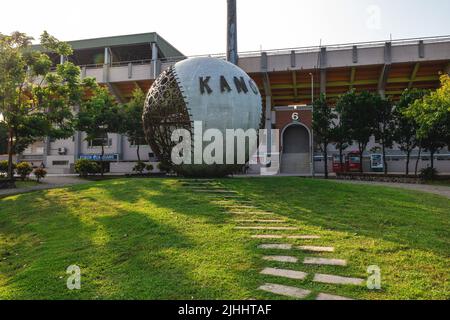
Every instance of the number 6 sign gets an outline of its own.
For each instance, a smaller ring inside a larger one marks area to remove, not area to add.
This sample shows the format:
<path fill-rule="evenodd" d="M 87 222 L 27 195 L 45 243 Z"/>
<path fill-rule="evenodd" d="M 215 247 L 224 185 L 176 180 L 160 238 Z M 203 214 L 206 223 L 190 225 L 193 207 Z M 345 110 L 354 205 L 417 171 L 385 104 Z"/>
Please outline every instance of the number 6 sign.
<path fill-rule="evenodd" d="M 296 112 L 292 114 L 292 120 L 294 121 L 298 121 L 299 119 L 299 114 Z"/>

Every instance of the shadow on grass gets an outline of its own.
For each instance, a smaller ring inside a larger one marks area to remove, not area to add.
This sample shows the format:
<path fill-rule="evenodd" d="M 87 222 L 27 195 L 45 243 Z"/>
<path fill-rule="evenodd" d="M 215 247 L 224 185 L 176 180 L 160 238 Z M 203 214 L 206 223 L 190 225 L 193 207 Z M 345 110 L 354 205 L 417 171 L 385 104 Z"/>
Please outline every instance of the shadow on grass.
<path fill-rule="evenodd" d="M 164 251 L 172 249 L 183 249 L 191 247 L 192 243 L 176 229 L 152 219 L 150 215 L 144 215 L 138 212 L 113 208 L 109 211 L 98 212 L 95 204 L 84 191 L 104 189 L 100 185 L 84 185 L 65 189 L 21 195 L 0 200 L 0 271 L 7 279 L 2 292 L 0 288 L 0 297 L 19 299 L 62 299 L 109 298 L 140 299 L 167 297 L 167 288 L 175 288 L 179 283 L 179 279 L 187 278 L 186 274 L 189 270 L 171 263 Z M 76 265 L 81 268 L 82 278 L 82 290 L 69 291 L 66 286 L 66 268 L 71 265 Z M 153 263 L 146 265 L 140 260 L 140 256 L 150 254 L 153 258 Z M 79 206 L 81 199 L 88 200 Z M 153 290 L 142 290 L 143 286 Z M 165 266 L 158 269 L 158 264 Z"/>
<path fill-rule="evenodd" d="M 442 197 L 416 192 L 382 187 L 341 184 L 327 181 L 296 178 L 256 178 L 254 179 L 222 180 L 225 185 L 251 199 L 262 208 L 269 210 L 306 224 L 326 229 L 347 232 L 399 243 L 407 247 L 428 250 L 449 256 L 449 240 L 448 235 L 450 216 L 450 200 Z"/>

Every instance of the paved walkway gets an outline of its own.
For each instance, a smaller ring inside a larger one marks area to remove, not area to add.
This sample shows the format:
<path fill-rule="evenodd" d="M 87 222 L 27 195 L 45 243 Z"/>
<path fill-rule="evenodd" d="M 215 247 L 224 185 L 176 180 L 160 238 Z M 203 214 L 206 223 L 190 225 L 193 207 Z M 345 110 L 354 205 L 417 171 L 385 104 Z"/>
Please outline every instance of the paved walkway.
<path fill-rule="evenodd" d="M 437 185 L 415 184 L 400 183 L 378 182 L 357 181 L 351 180 L 331 180 L 341 183 L 363 184 L 366 185 L 385 186 L 389 187 L 398 188 L 417 191 L 423 192 L 430 193 L 450 198 L 450 187 Z"/>
<path fill-rule="evenodd" d="M 12 189 L 0 189 L 0 197 L 20 194 L 34 191 L 51 189 L 69 186 L 73 185 L 78 184 L 88 183 L 88 180 L 84 180 L 76 176 L 50 176 L 46 178 L 41 184 L 35 186 L 29 187 L 20 188 Z"/>

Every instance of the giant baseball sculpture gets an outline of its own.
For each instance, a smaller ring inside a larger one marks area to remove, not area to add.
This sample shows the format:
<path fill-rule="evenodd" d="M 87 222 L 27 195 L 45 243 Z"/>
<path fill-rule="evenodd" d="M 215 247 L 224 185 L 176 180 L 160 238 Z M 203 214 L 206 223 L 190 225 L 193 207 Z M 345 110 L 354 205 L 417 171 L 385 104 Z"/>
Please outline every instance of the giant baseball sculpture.
<path fill-rule="evenodd" d="M 261 95 L 255 82 L 240 68 L 230 63 L 220 59 L 204 57 L 188 59 L 177 63 L 161 74 L 156 80 L 148 92 L 144 108 L 143 121 L 146 138 L 152 149 L 162 162 L 170 163 L 172 149 L 176 143 L 171 140 L 173 129 L 186 129 L 194 134 L 194 123 L 198 124 L 201 122 L 204 132 L 209 129 L 218 129 L 225 135 L 226 129 L 241 129 L 245 131 L 249 129 L 259 129 L 262 122 L 262 106 Z M 175 171 L 182 174 L 194 176 L 211 175 L 225 175 L 237 170 L 237 166 L 228 164 L 216 165 L 201 163 L 175 166 Z M 247 150 L 247 160 L 257 145 L 248 145 Z"/>

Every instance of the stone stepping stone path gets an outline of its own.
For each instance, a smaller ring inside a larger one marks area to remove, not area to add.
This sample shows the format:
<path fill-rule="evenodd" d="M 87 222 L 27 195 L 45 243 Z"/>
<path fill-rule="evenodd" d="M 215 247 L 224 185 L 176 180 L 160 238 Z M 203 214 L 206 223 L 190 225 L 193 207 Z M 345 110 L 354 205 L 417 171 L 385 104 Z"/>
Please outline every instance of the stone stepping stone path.
<path fill-rule="evenodd" d="M 299 246 L 295 248 L 297 248 L 304 251 L 325 252 L 333 252 L 335 248 L 331 247 L 327 247 L 311 246 Z M 284 250 L 290 250 L 294 247 L 293 246 L 292 244 L 263 244 L 259 246 L 259 248 L 266 249 L 277 249 L 278 246 Z"/>
<path fill-rule="evenodd" d="M 291 250 L 293 246 L 294 245 L 288 244 L 262 244 L 258 246 L 259 249 L 274 250 Z"/>
<path fill-rule="evenodd" d="M 259 212 L 255 213 L 251 212 L 229 212 L 236 215 L 255 215 L 266 216 L 275 215 L 274 213 L 266 212 Z"/>
<path fill-rule="evenodd" d="M 291 270 L 274 268 L 264 268 L 260 273 L 264 275 L 268 275 L 287 278 L 291 279 L 300 280 L 304 280 L 307 276 L 308 274 L 304 272 Z"/>
<path fill-rule="evenodd" d="M 233 228 L 236 230 L 253 230 L 272 231 L 281 231 L 298 230 L 298 228 L 294 227 L 277 227 L 259 226 L 241 226 Z"/>
<path fill-rule="evenodd" d="M 334 275 L 322 274 L 315 274 L 313 281 L 322 283 L 331 284 L 353 285 L 359 285 L 363 284 L 365 280 L 360 278 L 355 278 L 338 276 Z"/>
<path fill-rule="evenodd" d="M 346 266 L 347 264 L 346 260 L 336 259 L 332 259 L 318 258 L 306 257 L 303 262 L 304 264 L 317 265 L 321 265 L 340 266 Z"/>
<path fill-rule="evenodd" d="M 330 247 L 314 246 L 300 246 L 297 248 L 304 251 L 317 252 L 334 252 L 334 247 Z"/>
<path fill-rule="evenodd" d="M 341 301 L 348 300 L 354 300 L 352 299 L 340 296 L 333 295 L 324 293 L 319 293 L 315 300 L 329 301 L 338 300 L 343 300 Z"/>
<path fill-rule="evenodd" d="M 252 235 L 251 237 L 255 239 L 300 239 L 307 240 L 320 239 L 320 236 L 306 235 L 291 236 L 285 235 Z"/>
<path fill-rule="evenodd" d="M 311 291 L 295 287 L 281 285 L 277 284 L 267 283 L 257 288 L 260 290 L 271 293 L 300 299 L 304 299 L 305 298 L 311 294 Z"/>
<path fill-rule="evenodd" d="M 287 221 L 285 220 L 275 220 L 277 219 L 269 220 L 251 219 L 247 219 L 249 220 L 234 220 L 234 222 L 245 223 L 284 223 Z"/>
<path fill-rule="evenodd" d="M 287 256 L 265 256 L 264 255 L 263 260 L 270 261 L 288 263 L 297 263 L 299 259 L 295 257 Z"/>
<path fill-rule="evenodd" d="M 250 235 L 250 238 L 264 240 L 282 239 L 293 240 L 314 240 L 322 238 L 316 235 L 274 234 L 269 234 L 270 231 L 287 231 L 299 230 L 298 227 L 278 225 L 280 223 L 287 223 L 288 219 L 276 219 L 278 214 L 259 209 L 253 202 L 244 198 L 235 191 L 226 189 L 220 184 L 211 179 L 204 180 L 199 180 L 183 181 L 181 185 L 189 189 L 194 192 L 202 193 L 217 205 L 221 206 L 226 212 L 235 215 L 245 216 L 244 219 L 236 219 L 232 222 L 245 224 L 232 228 L 236 230 L 247 231 L 266 231 L 269 233 Z M 266 283 L 258 288 L 258 290 L 291 298 L 304 299 L 311 295 L 312 291 L 296 287 L 279 284 L 270 283 Z M 288 251 L 294 249 L 310 252 L 325 253 L 335 251 L 334 247 L 305 245 L 303 246 L 297 246 L 287 243 L 268 243 L 258 245 L 258 249 L 271 250 L 283 250 Z M 318 273 L 314 275 L 312 282 L 341 285 L 360 285 L 364 283 L 365 279 Z M 306 280 L 308 273 L 301 271 L 266 267 L 259 274 L 282 278 L 301 280 Z M 302 262 L 306 265 L 329 266 L 347 266 L 347 260 L 331 258 L 306 257 Z M 262 257 L 262 259 L 269 262 L 294 263 L 299 263 L 299 258 L 286 255 L 267 255 Z M 318 292 L 315 300 L 353 300 L 349 298 L 331 294 Z M 258 216 L 274 216 L 275 219 L 258 219 Z M 265 225 L 244 225 L 247 223 L 263 224 Z"/>

